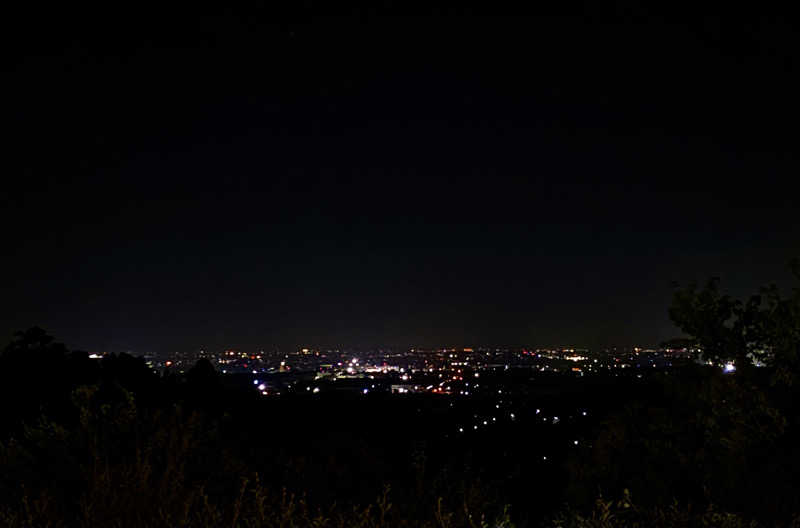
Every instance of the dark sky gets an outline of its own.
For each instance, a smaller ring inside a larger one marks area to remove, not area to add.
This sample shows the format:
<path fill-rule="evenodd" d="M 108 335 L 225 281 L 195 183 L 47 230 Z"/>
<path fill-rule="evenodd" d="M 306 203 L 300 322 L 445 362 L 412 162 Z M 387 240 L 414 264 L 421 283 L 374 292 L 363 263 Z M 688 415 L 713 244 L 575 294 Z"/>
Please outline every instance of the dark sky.
<path fill-rule="evenodd" d="M 90 350 L 147 352 L 232 347 L 514 344 L 586 346 L 652 344 L 679 334 L 666 317 L 672 282 L 720 276 L 733 293 L 744 294 L 767 282 L 787 283 L 786 260 L 800 253 L 797 134 L 797 30 L 785 21 L 743 13 L 720 19 L 649 12 L 637 5 L 618 3 L 612 12 L 579 11 L 568 17 L 493 17 L 477 9 L 439 10 L 426 17 L 408 17 L 390 4 L 336 16 L 300 2 L 282 11 L 256 2 L 242 9 L 211 6 L 64 7 L 61 11 L 18 11 L 5 20 L 3 49 L 12 50 L 4 107 L 6 177 L 0 194 L 2 243 L 0 338 L 37 323 L 70 345 Z"/>

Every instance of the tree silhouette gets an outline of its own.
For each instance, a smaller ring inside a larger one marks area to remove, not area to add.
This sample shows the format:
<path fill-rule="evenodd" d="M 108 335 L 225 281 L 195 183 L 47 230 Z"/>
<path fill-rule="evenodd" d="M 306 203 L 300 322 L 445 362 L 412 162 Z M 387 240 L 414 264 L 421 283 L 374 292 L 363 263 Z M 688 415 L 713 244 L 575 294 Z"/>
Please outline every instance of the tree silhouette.
<path fill-rule="evenodd" d="M 13 431 L 24 422 L 33 420 L 46 408 L 50 413 L 61 414 L 68 399 L 70 388 L 73 384 L 71 362 L 66 346 L 57 342 L 41 328 L 35 327 L 16 333 L 14 339 L 4 348 L 0 361 L 0 409 L 5 417 L 0 426 L 4 431 Z"/>
<path fill-rule="evenodd" d="M 14 334 L 14 338 L 4 349 L 2 355 L 2 359 L 7 360 L 20 360 L 29 359 L 33 354 L 44 355 L 49 359 L 56 359 L 60 356 L 65 356 L 67 352 L 67 348 L 63 344 L 55 342 L 53 337 L 48 334 L 45 330 L 37 326 L 35 326 L 23 331 L 19 331 Z"/>
<path fill-rule="evenodd" d="M 745 301 L 735 299 L 719 291 L 719 278 L 710 279 L 701 289 L 695 282 L 676 290 L 669 312 L 671 320 L 702 349 L 704 358 L 719 363 L 733 361 L 738 369 L 748 373 L 754 364 L 766 364 L 774 367 L 775 381 L 791 384 L 796 376 L 800 351 L 800 287 L 794 287 L 789 297 L 783 297 L 775 284 L 765 287 Z M 793 275 L 800 281 L 800 260 L 795 259 L 790 264 Z"/>
<path fill-rule="evenodd" d="M 195 364 L 187 373 L 187 380 L 189 384 L 200 388 L 209 386 L 213 387 L 218 384 L 218 373 L 209 360 L 205 358 L 200 358 Z"/>
<path fill-rule="evenodd" d="M 602 490 L 617 493 L 627 487 L 645 502 L 663 505 L 672 496 L 697 503 L 706 500 L 768 520 L 770 525 L 800 509 L 800 451 L 800 384 L 796 383 L 800 348 L 800 286 L 785 297 L 773 284 L 742 301 L 721 292 L 718 279 L 711 279 L 701 287 L 694 283 L 677 290 L 668 315 L 688 337 L 685 341 L 673 340 L 668 343 L 702 349 L 704 359 L 718 363 L 735 362 L 736 374 L 727 376 L 720 369 L 695 365 L 687 366 L 674 375 L 665 375 L 654 380 L 648 393 L 638 395 L 605 420 L 586 459 L 574 462 L 574 476 L 596 483 Z M 792 262 L 793 275 L 800 281 L 800 264 Z M 588 490 L 580 483 L 578 491 Z"/>

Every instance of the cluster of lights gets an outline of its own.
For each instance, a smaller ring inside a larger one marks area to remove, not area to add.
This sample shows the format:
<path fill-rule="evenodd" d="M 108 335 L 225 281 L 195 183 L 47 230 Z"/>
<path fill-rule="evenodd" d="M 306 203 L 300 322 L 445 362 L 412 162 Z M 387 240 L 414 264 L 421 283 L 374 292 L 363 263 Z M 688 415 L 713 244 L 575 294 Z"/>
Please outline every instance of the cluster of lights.
<path fill-rule="evenodd" d="M 732 363 L 726 363 L 723 367 L 723 371 L 726 373 L 730 373 L 735 371 L 736 369 L 735 365 Z"/>
<path fill-rule="evenodd" d="M 603 371 L 615 373 L 621 369 L 671 367 L 671 358 L 682 357 L 693 358 L 701 351 L 694 349 L 648 349 L 637 347 L 627 351 L 610 349 L 593 358 L 588 350 L 570 347 L 546 349 L 468 348 L 443 348 L 424 350 L 414 348 L 403 351 L 379 350 L 359 353 L 357 357 L 340 350 L 322 350 L 305 347 L 288 354 L 265 354 L 263 350 L 250 353 L 232 350 L 215 353 L 202 350 L 198 354 L 175 352 L 175 356 L 168 358 L 169 364 L 164 361 L 156 363 L 152 367 L 178 367 L 192 363 L 199 357 L 205 357 L 213 361 L 227 373 L 258 372 L 316 371 L 319 377 L 368 377 L 363 375 L 397 372 L 408 376 L 407 382 L 418 373 L 438 375 L 441 380 L 463 381 L 466 376 L 479 378 L 484 371 L 504 371 L 516 368 L 530 369 L 541 372 L 572 372 L 579 375 Z M 727 372 L 733 372 L 732 366 L 718 365 Z"/>

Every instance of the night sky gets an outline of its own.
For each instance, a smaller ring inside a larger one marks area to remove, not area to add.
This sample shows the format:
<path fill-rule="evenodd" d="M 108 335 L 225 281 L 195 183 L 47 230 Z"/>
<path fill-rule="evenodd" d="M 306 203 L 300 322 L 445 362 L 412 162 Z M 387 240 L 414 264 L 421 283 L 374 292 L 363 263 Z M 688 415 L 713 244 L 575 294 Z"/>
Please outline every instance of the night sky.
<path fill-rule="evenodd" d="M 767 281 L 788 284 L 787 260 L 800 252 L 797 134 L 797 28 L 784 21 L 743 14 L 721 19 L 650 13 L 634 4 L 567 17 L 487 17 L 477 9 L 440 11 L 427 18 L 402 16 L 391 4 L 334 17 L 300 1 L 297 8 L 188 6 L 120 8 L 70 5 L 61 11 L 12 13 L 4 22 L 3 47 L 10 52 L 3 105 L 5 175 L 1 195 L 0 338 L 36 324 L 71 346 L 93 351 L 167 352 L 194 349 L 472 345 L 591 346 L 651 344 L 680 335 L 667 317 L 673 282 L 720 276 L 732 293 L 745 295 Z"/>

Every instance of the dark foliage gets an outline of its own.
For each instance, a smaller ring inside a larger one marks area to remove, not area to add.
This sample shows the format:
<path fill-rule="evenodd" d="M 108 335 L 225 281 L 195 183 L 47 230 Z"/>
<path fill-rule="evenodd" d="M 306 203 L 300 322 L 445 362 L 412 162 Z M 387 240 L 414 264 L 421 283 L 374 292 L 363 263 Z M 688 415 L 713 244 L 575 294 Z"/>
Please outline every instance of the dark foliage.
<path fill-rule="evenodd" d="M 731 361 L 736 367 L 736 374 L 724 374 L 718 366 L 689 365 L 676 374 L 654 378 L 649 390 L 628 398 L 629 403 L 610 413 L 596 432 L 593 449 L 570 461 L 573 476 L 570 494 L 576 503 L 585 504 L 594 494 L 584 483 L 593 482 L 602 492 L 614 496 L 629 488 L 642 504 L 652 507 L 668 505 L 673 498 L 701 507 L 710 503 L 771 525 L 785 523 L 800 510 L 800 427 L 798 408 L 797 360 L 800 349 L 800 288 L 796 288 L 785 298 L 773 285 L 742 302 L 720 292 L 718 280 L 711 280 L 701 289 L 695 283 L 677 291 L 669 313 L 676 325 L 691 337 L 676 342 L 681 346 L 701 348 L 704 360 L 718 364 Z M 798 264 L 793 262 L 793 271 L 799 280 Z"/>

